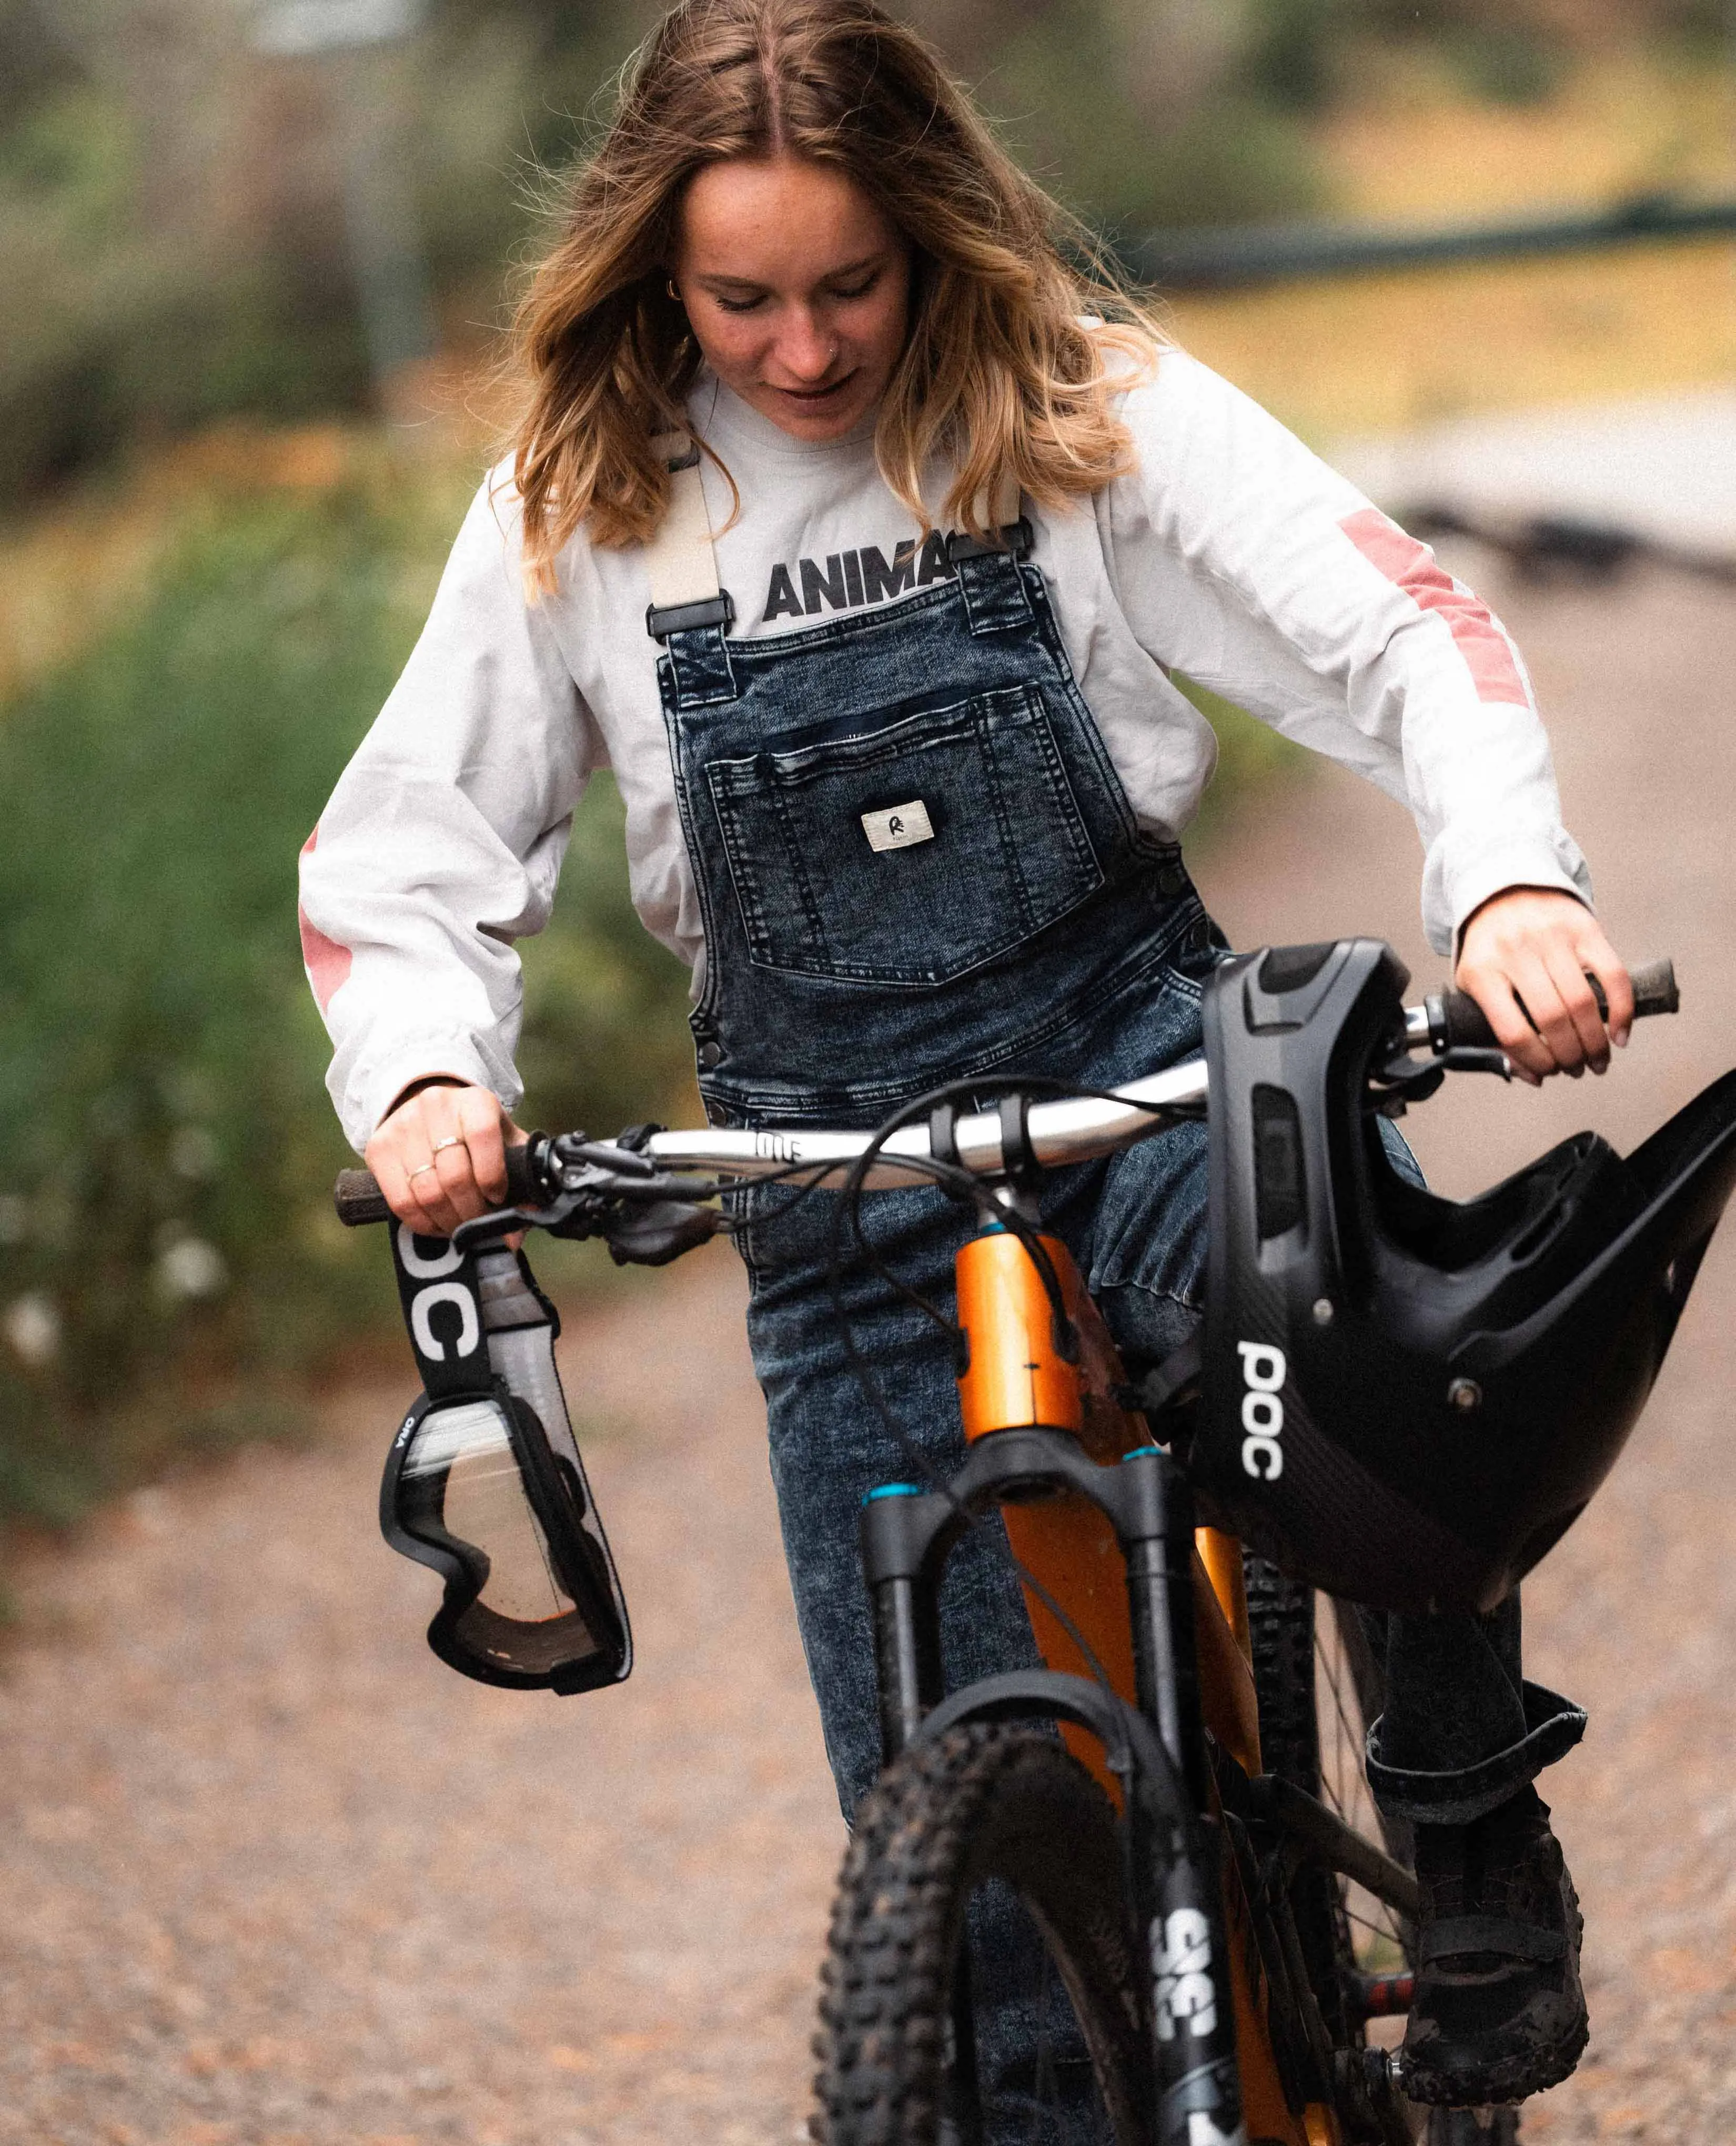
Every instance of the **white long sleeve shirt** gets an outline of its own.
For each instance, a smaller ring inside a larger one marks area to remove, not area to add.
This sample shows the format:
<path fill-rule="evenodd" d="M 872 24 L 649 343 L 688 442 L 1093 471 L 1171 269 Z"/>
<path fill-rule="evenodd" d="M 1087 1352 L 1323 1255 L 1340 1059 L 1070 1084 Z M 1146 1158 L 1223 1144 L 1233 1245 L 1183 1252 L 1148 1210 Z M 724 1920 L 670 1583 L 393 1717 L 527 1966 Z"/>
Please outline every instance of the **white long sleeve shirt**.
<path fill-rule="evenodd" d="M 1586 863 L 1561 824 L 1549 749 L 1519 654 L 1497 620 L 1413 541 L 1246 397 L 1182 352 L 1169 352 L 1152 379 L 1120 398 L 1139 467 L 1070 512 L 1028 512 L 1070 665 L 1141 825 L 1162 838 L 1182 835 L 1214 771 L 1215 738 L 1166 674 L 1178 669 L 1285 734 L 1357 770 L 1411 808 L 1424 845 L 1423 921 L 1439 952 L 1479 903 L 1510 885 L 1558 887 L 1589 900 Z M 632 899 L 646 927 L 692 966 L 705 956 L 700 913 L 679 821 L 646 611 L 644 556 L 573 541 L 561 557 L 559 594 L 527 602 L 511 487 L 500 472 L 479 493 L 459 534 L 424 631 L 392 696 L 339 783 L 302 858 L 302 936 L 309 975 L 335 1045 L 329 1085 L 347 1136 L 359 1150 L 402 1088 L 422 1074 L 446 1072 L 490 1086 L 512 1105 L 521 986 L 513 942 L 546 922 L 574 811 L 594 769 L 612 767 L 624 800 Z M 741 508 L 709 462 L 704 475 L 721 584 L 736 599 L 736 635 L 771 636 L 833 611 L 889 604 L 946 568 L 877 473 L 870 430 L 821 446 L 791 439 L 709 377 L 695 392 L 690 420 L 736 478 Z"/>

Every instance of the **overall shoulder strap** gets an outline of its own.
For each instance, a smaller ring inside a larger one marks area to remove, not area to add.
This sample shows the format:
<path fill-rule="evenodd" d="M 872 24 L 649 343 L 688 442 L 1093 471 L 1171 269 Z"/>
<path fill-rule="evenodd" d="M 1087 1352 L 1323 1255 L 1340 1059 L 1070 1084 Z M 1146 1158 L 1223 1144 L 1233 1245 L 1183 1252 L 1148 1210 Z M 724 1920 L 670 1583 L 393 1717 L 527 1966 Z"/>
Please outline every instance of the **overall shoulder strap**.
<path fill-rule="evenodd" d="M 946 539 L 946 556 L 957 576 L 972 636 L 1002 633 L 1030 626 L 1034 620 L 1030 596 L 1019 565 L 1030 552 L 1035 541 L 1031 524 L 1020 514 L 1021 497 L 1016 478 L 1003 472 L 990 500 L 978 502 L 990 510 L 983 517 L 999 541 L 987 541 L 956 531 Z"/>
<path fill-rule="evenodd" d="M 721 589 L 702 482 L 699 447 L 687 434 L 673 432 L 658 436 L 652 446 L 665 459 L 672 480 L 670 502 L 661 525 L 644 550 L 651 600 L 646 615 L 648 633 L 661 641 L 672 634 L 710 626 L 726 626 L 733 622 L 733 604 Z"/>
<path fill-rule="evenodd" d="M 976 502 L 983 525 L 1000 535 L 1000 544 L 986 543 L 959 530 L 947 538 L 948 555 L 951 561 L 992 554 L 1004 556 L 1010 553 L 1015 560 L 1027 556 L 1034 542 L 1034 532 L 1021 512 L 1022 497 L 1017 480 L 1010 471 L 1002 471 L 989 497 L 979 493 Z"/>
<path fill-rule="evenodd" d="M 1020 519 L 1021 495 L 1016 476 L 1009 469 L 1002 469 L 995 487 L 988 526 L 1005 529 L 1017 522 Z"/>

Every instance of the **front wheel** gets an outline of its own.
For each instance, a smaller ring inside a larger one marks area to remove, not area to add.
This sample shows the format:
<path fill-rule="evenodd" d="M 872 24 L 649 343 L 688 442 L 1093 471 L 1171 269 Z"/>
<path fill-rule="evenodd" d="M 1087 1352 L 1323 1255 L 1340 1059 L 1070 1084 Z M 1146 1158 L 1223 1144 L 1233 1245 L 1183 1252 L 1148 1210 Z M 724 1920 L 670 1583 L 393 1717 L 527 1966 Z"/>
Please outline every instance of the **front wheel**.
<path fill-rule="evenodd" d="M 1245 1552 L 1245 1571 L 1263 1766 L 1324 1804 L 1356 1833 L 1408 1866 L 1411 1856 L 1408 1832 L 1384 1820 L 1369 1792 L 1362 1754 L 1366 1729 L 1384 1704 L 1381 1665 L 1355 1611 Z M 1391 2045 L 1400 2032 L 1414 1967 L 1414 1934 L 1407 1922 L 1347 1879 L 1305 1863 L 1291 1877 L 1288 1891 L 1301 1962 L 1333 2050 L 1354 2057 L 1372 2039 Z M 1378 2117 L 1347 2099 L 1337 2110 L 1346 2134 L 1357 2145 L 1405 2139 L 1439 2146 L 1426 2109 L 1395 2100 Z"/>
<path fill-rule="evenodd" d="M 1101 1789 L 1053 1737 L 1036 1729 L 967 1724 L 905 1751 L 864 1804 L 842 1869 L 822 1981 L 815 2138 L 831 2146 L 967 2146 L 983 2136 L 984 2113 L 1034 2139 L 1132 2146 L 1145 2138 L 1150 2079 L 1135 1929 L 1125 1893 L 1116 1819 Z"/>

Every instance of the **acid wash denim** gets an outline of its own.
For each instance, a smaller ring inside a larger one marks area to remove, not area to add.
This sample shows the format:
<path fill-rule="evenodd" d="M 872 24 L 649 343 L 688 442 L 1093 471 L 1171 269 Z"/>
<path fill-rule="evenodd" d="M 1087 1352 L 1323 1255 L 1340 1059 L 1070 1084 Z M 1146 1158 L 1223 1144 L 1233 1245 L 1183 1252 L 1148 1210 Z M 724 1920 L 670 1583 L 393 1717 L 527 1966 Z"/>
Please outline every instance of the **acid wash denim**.
<path fill-rule="evenodd" d="M 871 1125 L 941 1083 L 990 1084 L 1015 1072 L 1085 1088 L 1111 1086 L 1198 1055 L 1200 984 L 1225 952 L 1174 847 L 1140 831 L 1068 666 L 1040 573 L 1010 552 L 976 552 L 908 601 L 769 640 L 733 641 L 716 626 L 671 634 L 657 666 L 680 810 L 704 918 L 707 972 L 692 1022 L 708 1119 L 731 1126 Z M 743 1199 L 751 1345 L 768 1405 L 771 1465 L 800 1628 L 846 1817 L 872 1784 L 880 1761 L 870 1614 L 856 1555 L 858 1511 L 870 1489 L 912 1475 L 913 1460 L 869 1404 L 848 1360 L 829 1284 L 836 1196 L 764 1187 Z M 1454 1816 L 1494 1804 L 1571 1741 L 1582 1716 L 1519 1680 L 1517 1604 L 1487 1619 L 1390 1619 L 1382 1629 L 1393 1694 L 1370 1749 L 1376 1790 L 1395 1814 Z M 1044 1223 L 1067 1243 L 1131 1367 L 1160 1360 L 1197 1327 L 1205 1266 L 1205 1135 L 1187 1124 L 1113 1156 L 1049 1176 L 1041 1195 Z M 1083 2050 L 1039 2029 L 1029 1929 L 993 1894 L 972 1910 L 972 1969 L 989 2143 L 1092 2138 Z M 965 1458 L 950 1346 L 945 1332 L 858 1259 L 843 1286 L 851 1331 L 904 1437 L 944 1476 Z M 974 1529 L 952 1555 L 941 1597 L 948 1687 L 1038 1662 L 1033 1636 L 999 1520 Z M 930 1187 L 865 1195 L 860 1219 L 867 1245 L 898 1280 L 951 1316 L 954 1255 L 973 1226 L 970 1213 Z M 1064 2086 L 1060 2109 L 1032 2102 L 1039 2041 Z"/>

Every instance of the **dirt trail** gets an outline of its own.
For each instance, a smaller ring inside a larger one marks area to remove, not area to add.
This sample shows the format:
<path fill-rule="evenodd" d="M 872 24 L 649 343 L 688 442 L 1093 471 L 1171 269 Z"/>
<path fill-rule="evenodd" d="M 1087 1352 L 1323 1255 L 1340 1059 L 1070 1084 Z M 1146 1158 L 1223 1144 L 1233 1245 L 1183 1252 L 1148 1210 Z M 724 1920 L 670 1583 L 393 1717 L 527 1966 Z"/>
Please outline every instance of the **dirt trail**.
<path fill-rule="evenodd" d="M 373 1518 L 380 1465 L 408 1382 L 347 1395 L 317 1451 L 250 1454 L 221 1475 L 147 1493 L 28 1584 L 30 1632 L 0 1686 L 0 2139 L 73 2146 L 568 2146 L 697 2139 L 756 2146 L 797 2135 L 815 1969 L 841 1833 L 788 1601 L 762 1457 L 763 1417 L 740 1337 L 741 1287 L 734 1254 L 721 1247 L 577 1328 L 563 1350 L 575 1410 L 611 1435 L 586 1439 L 592 1474 L 633 1605 L 640 1666 L 622 1689 L 572 1701 L 491 1691 L 445 1670 L 422 1641 L 438 1584 L 385 1550 Z"/>
<path fill-rule="evenodd" d="M 619 2146 L 684 2139 L 763 2146 L 801 2135 L 814 1971 L 841 1835 L 781 1572 L 733 1256 L 719 1250 L 646 1284 L 575 1327 L 562 1350 L 575 1410 L 599 1428 L 586 1450 L 634 1609 L 640 1666 L 624 1690 L 570 1702 L 491 1693 L 446 1672 L 421 1642 L 435 1583 L 385 1551 L 372 1520 L 378 1465 L 403 1386 L 347 1394 L 314 1451 L 253 1453 L 215 1475 L 146 1494 L 24 1579 L 25 1625 L 0 1674 L 0 2140 L 80 2146 Z M 1736 2133 L 1736 1520 L 1724 1440 L 1736 1353 L 1736 1248 L 1714 1248 L 1655 1402 L 1621 1473 L 1527 1593 L 1533 1670 L 1592 1706 L 1588 1742 L 1548 1783 L 1587 1905 L 1594 2042 L 1579 2076 L 1527 2114 L 1528 2138 L 1721 2146 Z M 1425 1162 L 1447 1189 L 1466 1190 L 1586 1121 L 1629 1143 L 1736 1056 L 1736 996 L 1724 997 L 1736 771 L 1736 606 L 1662 576 L 1596 594 L 1500 591 L 1477 563 L 1525 645 L 1553 721 L 1569 819 L 1593 857 L 1607 920 L 1627 949 L 1678 954 L 1689 1014 L 1643 1031 L 1614 1080 L 1531 1095 L 1485 1088 L 1449 1096 L 1410 1121 Z M 1432 981 L 1414 922 L 1415 839 L 1401 811 L 1331 771 L 1250 817 L 1200 876 L 1238 944 L 1368 930 L 1393 938 Z"/>

